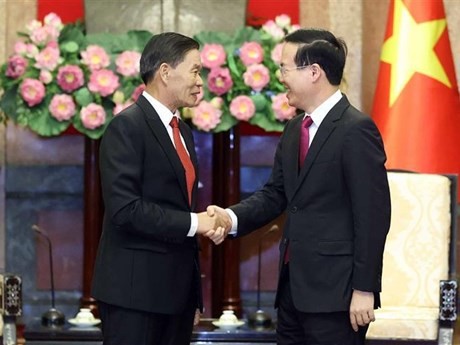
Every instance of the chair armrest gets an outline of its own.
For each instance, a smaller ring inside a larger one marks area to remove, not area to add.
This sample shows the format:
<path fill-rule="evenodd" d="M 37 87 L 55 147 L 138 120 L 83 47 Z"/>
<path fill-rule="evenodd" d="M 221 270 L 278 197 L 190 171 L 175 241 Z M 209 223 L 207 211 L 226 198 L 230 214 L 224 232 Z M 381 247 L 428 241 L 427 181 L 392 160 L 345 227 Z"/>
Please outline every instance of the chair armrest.
<path fill-rule="evenodd" d="M 440 310 L 439 321 L 455 321 L 457 318 L 457 296 L 458 286 L 456 280 L 440 280 Z"/>

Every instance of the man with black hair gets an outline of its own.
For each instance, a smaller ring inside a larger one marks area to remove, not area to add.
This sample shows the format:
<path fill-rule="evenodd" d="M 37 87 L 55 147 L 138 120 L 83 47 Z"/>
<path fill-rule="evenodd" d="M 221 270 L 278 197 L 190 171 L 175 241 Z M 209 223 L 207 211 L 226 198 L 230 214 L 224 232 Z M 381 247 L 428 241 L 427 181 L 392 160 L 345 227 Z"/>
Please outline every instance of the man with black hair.
<path fill-rule="evenodd" d="M 114 118 L 108 126 L 102 140 L 100 150 L 100 172 L 105 211 L 103 229 L 95 265 L 92 294 L 97 299 L 101 318 L 104 345 L 189 345 L 194 321 L 198 322 L 202 301 L 198 255 L 197 234 L 204 234 L 212 239 L 219 238 L 222 229 L 205 213 L 193 214 L 198 182 L 197 160 L 191 129 L 178 117 L 178 108 L 194 106 L 203 83 L 200 74 L 202 68 L 198 44 L 195 40 L 177 33 L 170 32 L 154 36 L 144 48 L 140 62 L 140 72 L 146 88 L 137 101 Z"/>
<path fill-rule="evenodd" d="M 347 52 L 346 44 L 328 31 L 319 29 L 302 29 L 285 36 L 280 67 L 281 80 L 286 87 L 289 104 L 304 112 L 287 123 L 276 150 L 272 174 L 264 187 L 240 203 L 224 210 L 215 206 L 210 213 L 232 221 L 232 227 L 225 230 L 238 236 L 243 236 L 259 228 L 286 211 L 287 216 L 280 248 L 280 273 L 275 305 L 278 309 L 277 343 L 281 345 L 295 344 L 310 345 L 342 345 L 363 344 L 368 325 L 374 318 L 374 309 L 380 305 L 382 263 L 385 240 L 389 229 L 391 212 L 388 181 L 385 166 L 386 157 L 380 133 L 371 118 L 353 107 L 339 89 L 343 76 Z"/>

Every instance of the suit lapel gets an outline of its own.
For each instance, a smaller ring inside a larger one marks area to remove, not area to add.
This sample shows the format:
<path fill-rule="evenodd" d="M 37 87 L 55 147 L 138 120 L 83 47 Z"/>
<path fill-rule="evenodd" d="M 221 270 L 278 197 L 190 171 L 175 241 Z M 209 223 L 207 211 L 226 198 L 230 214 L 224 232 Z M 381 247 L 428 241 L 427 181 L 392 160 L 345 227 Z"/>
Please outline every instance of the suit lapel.
<path fill-rule="evenodd" d="M 316 133 L 310 146 L 304 164 L 299 173 L 296 179 L 296 183 L 293 197 L 297 192 L 310 171 L 318 155 L 322 148 L 327 142 L 328 139 L 338 125 L 344 111 L 349 106 L 349 102 L 344 94 L 340 101 L 331 109 L 322 122 Z"/>
<path fill-rule="evenodd" d="M 283 145 L 288 148 L 286 154 L 286 158 L 285 165 L 289 169 L 284 169 L 283 173 L 285 174 L 284 180 L 286 181 L 285 185 L 287 198 L 291 200 L 291 197 L 294 193 L 296 189 L 299 167 L 299 152 L 300 132 L 300 128 L 303 118 L 303 114 L 298 116 L 292 120 L 292 124 L 288 130 L 287 128 L 284 135 L 285 139 L 285 143 Z"/>
<path fill-rule="evenodd" d="M 185 175 L 185 171 L 179 157 L 173 144 L 158 114 L 148 101 L 141 95 L 138 99 L 137 103 L 143 111 L 148 124 L 151 130 L 157 139 L 160 145 L 163 149 L 176 175 L 185 199 L 188 205 L 188 196 Z M 189 148 L 188 143 L 186 148 Z"/>

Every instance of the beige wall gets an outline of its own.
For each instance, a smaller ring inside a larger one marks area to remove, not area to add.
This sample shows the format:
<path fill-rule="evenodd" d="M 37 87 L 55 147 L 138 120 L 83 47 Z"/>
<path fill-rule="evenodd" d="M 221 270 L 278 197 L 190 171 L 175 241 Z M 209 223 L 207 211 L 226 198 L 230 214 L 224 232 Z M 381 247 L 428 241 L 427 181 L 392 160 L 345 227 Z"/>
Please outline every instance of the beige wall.
<path fill-rule="evenodd" d="M 17 38 L 16 32 L 23 29 L 28 22 L 36 17 L 36 0 L 7 0 L 5 1 L 0 1 L 0 63 L 4 62 L 11 51 Z M 8 155 L 8 143 L 6 137 L 9 130 L 0 124 L 0 272 L 5 268 L 5 190 L 5 167 Z"/>

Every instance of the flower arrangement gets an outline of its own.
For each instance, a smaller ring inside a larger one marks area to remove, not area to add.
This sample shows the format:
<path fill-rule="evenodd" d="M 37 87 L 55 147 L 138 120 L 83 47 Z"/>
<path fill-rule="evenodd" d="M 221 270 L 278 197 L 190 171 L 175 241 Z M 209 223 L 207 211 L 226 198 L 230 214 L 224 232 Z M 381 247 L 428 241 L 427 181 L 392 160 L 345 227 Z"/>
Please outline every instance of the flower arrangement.
<path fill-rule="evenodd" d="M 94 139 L 99 138 L 112 118 L 123 109 L 133 103 L 144 89 L 139 73 L 140 52 L 152 34 L 147 31 L 130 31 L 125 34 L 86 34 L 80 23 L 64 25 L 58 16 L 52 13 L 45 17 L 43 23 L 35 20 L 28 24 L 24 33 L 18 33 L 23 38 L 15 44 L 13 53 L 0 68 L 0 88 L 4 90 L 0 97 L 0 107 L 7 117 L 43 136 L 59 135 L 71 126 L 80 132 Z M 183 109 L 182 116 L 189 119 L 199 130 L 216 132 L 228 130 L 240 121 L 247 121 L 268 131 L 281 131 L 285 121 L 295 115 L 295 109 L 289 106 L 279 79 L 278 65 L 280 54 L 280 41 L 286 33 L 296 29 L 287 15 L 281 15 L 258 30 L 248 27 L 240 29 L 232 36 L 217 32 L 202 32 L 195 37 L 202 45 L 203 78 L 205 83 L 202 96 L 196 107 Z"/>
<path fill-rule="evenodd" d="M 202 98 L 196 107 L 183 110 L 183 116 L 191 118 L 193 124 L 201 130 L 218 132 L 229 129 L 239 121 L 246 121 L 267 131 L 282 131 L 285 122 L 296 114 L 295 108 L 289 106 L 280 77 L 279 65 L 282 45 L 280 42 L 286 34 L 298 29 L 298 25 L 292 25 L 289 16 L 285 15 L 276 16 L 275 21 L 271 20 L 267 22 L 258 30 L 251 27 L 245 27 L 235 32 L 232 37 L 218 32 L 204 32 L 194 36 L 202 45 L 201 58 L 204 69 L 203 78 L 205 80 Z"/>

